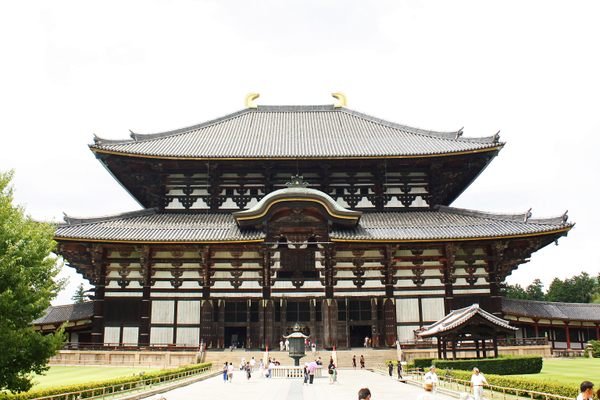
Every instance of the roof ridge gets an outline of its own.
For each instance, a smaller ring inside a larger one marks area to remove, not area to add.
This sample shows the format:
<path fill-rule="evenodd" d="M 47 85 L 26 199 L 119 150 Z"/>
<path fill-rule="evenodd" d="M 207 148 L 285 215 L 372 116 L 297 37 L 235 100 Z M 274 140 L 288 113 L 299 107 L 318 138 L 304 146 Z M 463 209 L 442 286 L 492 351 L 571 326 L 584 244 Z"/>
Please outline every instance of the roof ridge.
<path fill-rule="evenodd" d="M 131 139 L 114 140 L 108 139 L 103 139 L 95 135 L 94 136 L 94 144 L 89 146 L 108 144 L 120 144 L 133 143 L 143 141 L 149 141 L 155 139 L 159 139 L 174 136 L 220 123 L 243 115 L 249 112 L 253 112 L 253 109 L 246 108 L 229 114 L 197 124 L 184 127 L 173 130 L 147 134 L 140 134 L 130 131 Z"/>
<path fill-rule="evenodd" d="M 457 214 L 462 215 L 498 220 L 518 222 L 530 224 L 551 225 L 575 225 L 566 221 L 568 221 L 568 216 L 566 212 L 560 216 L 545 218 L 531 218 L 531 209 L 522 213 L 496 213 L 455 207 L 440 205 L 436 205 L 434 208 L 442 212 Z"/>
<path fill-rule="evenodd" d="M 80 225 L 85 224 L 102 222 L 115 220 L 118 219 L 124 219 L 136 217 L 141 216 L 152 215 L 157 213 L 157 209 L 153 208 L 148 208 L 150 209 L 145 209 L 125 212 L 117 214 L 93 217 L 73 217 L 66 215 L 68 214 L 63 213 L 65 224 L 59 224 L 59 226 Z"/>
<path fill-rule="evenodd" d="M 536 303 L 540 304 L 559 305 L 565 305 L 579 307 L 589 306 L 600 307 L 600 304 L 596 303 L 576 303 L 562 302 L 558 302 L 542 300 L 538 300 L 518 299 L 512 299 L 503 297 L 502 300 L 514 301 L 521 302 Z"/>
<path fill-rule="evenodd" d="M 463 142 L 486 144 L 499 144 L 503 145 L 504 143 L 499 142 L 499 134 L 485 137 L 462 137 L 463 131 L 463 127 L 456 131 L 437 131 L 418 128 L 402 124 L 376 117 L 354 110 L 342 107 L 338 110 L 374 123 L 376 123 L 396 129 L 406 130 L 408 133 L 447 140 Z"/>

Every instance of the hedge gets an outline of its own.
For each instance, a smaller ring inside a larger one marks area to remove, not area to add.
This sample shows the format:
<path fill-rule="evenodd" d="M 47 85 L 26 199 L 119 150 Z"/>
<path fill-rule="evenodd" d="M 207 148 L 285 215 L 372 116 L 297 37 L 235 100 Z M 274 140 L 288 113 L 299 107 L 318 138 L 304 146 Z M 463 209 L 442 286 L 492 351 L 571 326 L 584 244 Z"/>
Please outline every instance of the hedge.
<path fill-rule="evenodd" d="M 428 369 L 432 364 L 433 366 L 433 358 L 418 358 L 413 360 L 414 366 L 414 368 L 419 369 Z"/>
<path fill-rule="evenodd" d="M 207 367 L 211 367 L 213 363 L 202 363 L 178 368 L 156 371 L 143 374 L 138 374 L 130 376 L 101 381 L 70 385 L 60 386 L 45 389 L 33 390 L 23 393 L 16 394 L 6 393 L 0 393 L 0 400 L 26 400 L 66 393 L 82 391 L 92 389 L 97 389 L 99 390 L 82 394 L 81 398 L 91 397 L 95 395 L 103 394 L 101 388 L 116 385 L 125 385 L 133 383 L 142 381 L 155 378 L 161 378 L 170 374 L 203 369 Z"/>
<path fill-rule="evenodd" d="M 552 394 L 574 398 L 578 395 L 579 391 L 578 387 L 562 385 L 548 381 L 538 381 L 530 380 L 524 377 L 504 376 L 485 373 L 485 376 L 489 384 L 504 387 Z M 442 377 L 451 377 L 463 380 L 470 381 L 471 376 L 471 372 L 456 370 L 438 371 L 438 375 Z M 543 399 L 543 396 L 534 396 L 535 399 Z M 516 391 L 506 391 L 510 394 L 516 394 Z"/>
<path fill-rule="evenodd" d="M 501 375 L 534 374 L 541 372 L 543 364 L 542 357 L 536 356 L 527 356 L 525 357 L 505 357 L 489 359 L 445 360 L 433 360 L 433 365 L 441 369 L 464 370 L 471 371 L 475 366 L 487 373 Z"/>

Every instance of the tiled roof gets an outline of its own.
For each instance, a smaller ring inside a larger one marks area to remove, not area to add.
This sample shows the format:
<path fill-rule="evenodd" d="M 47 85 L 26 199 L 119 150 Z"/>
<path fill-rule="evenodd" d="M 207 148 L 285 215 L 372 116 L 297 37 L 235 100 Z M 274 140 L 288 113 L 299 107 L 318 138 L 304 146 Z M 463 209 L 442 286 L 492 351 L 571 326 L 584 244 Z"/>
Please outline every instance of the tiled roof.
<path fill-rule="evenodd" d="M 320 106 L 260 106 L 255 109 L 245 109 L 221 118 L 190 127 L 162 133 L 143 135 L 132 133 L 130 140 L 107 140 L 96 137 L 94 144 L 90 146 L 93 151 L 154 157 L 204 159 L 227 158 L 239 159 L 252 158 L 324 158 L 421 156 L 492 150 L 502 146 L 497 135 L 480 138 L 462 138 L 462 130 L 451 132 L 434 132 L 410 127 L 386 121 L 344 108 L 335 108 L 330 105 Z"/>
<path fill-rule="evenodd" d="M 93 314 L 93 302 L 89 301 L 84 303 L 55 306 L 51 306 L 46 310 L 45 315 L 33 321 L 33 325 L 59 324 L 68 321 L 78 321 L 80 320 L 91 319 Z"/>
<path fill-rule="evenodd" d="M 509 315 L 534 318 L 539 319 L 547 319 L 577 321 L 587 321 L 600 322 L 600 304 L 568 303 L 509 299 L 508 299 L 503 297 L 502 302 L 502 314 Z"/>
<path fill-rule="evenodd" d="M 516 330 L 517 328 L 510 326 L 509 322 L 497 317 L 481 308 L 478 304 L 473 304 L 471 306 L 452 311 L 447 315 L 432 325 L 425 327 L 425 330 L 419 333 L 418 335 L 424 337 L 434 336 L 446 332 L 451 331 L 467 323 L 471 319 L 478 315 L 500 328 L 508 330 Z"/>
<path fill-rule="evenodd" d="M 332 240 L 362 240 L 366 241 L 395 240 L 402 241 L 421 240 L 470 239 L 491 237 L 524 236 L 570 229 L 574 224 L 566 222 L 566 218 L 560 217 L 553 219 L 535 219 L 527 218 L 527 214 L 513 215 L 492 214 L 441 206 L 432 211 L 394 212 L 364 212 L 358 227 L 349 229 L 335 228 L 330 235 Z M 89 219 L 78 219 L 66 217 L 67 224 L 58 225 L 55 236 L 57 240 L 66 239 L 107 241 L 162 242 L 194 242 L 251 241 L 264 239 L 264 233 L 256 230 L 240 230 L 231 214 L 219 213 L 160 213 L 152 209 L 106 217 Z"/>

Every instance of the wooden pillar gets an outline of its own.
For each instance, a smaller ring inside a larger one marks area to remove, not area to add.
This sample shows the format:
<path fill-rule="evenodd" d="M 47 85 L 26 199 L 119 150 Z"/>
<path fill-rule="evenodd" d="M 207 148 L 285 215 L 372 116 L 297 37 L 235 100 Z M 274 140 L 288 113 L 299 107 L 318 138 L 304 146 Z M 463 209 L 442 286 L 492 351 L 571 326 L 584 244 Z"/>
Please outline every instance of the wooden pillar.
<path fill-rule="evenodd" d="M 319 340 L 322 339 L 317 336 L 319 336 L 319 332 L 317 332 L 316 325 L 316 308 L 315 299 L 309 299 L 309 326 L 312 338 L 317 344 L 317 345 L 322 347 L 325 344 Z"/>
<path fill-rule="evenodd" d="M 443 276 L 444 292 L 444 300 L 445 314 L 450 313 L 453 308 L 454 299 L 453 292 L 453 286 L 456 279 L 454 275 L 455 271 L 455 253 L 456 249 L 454 244 L 446 244 L 444 247 L 445 259 L 445 263 Z"/>
<path fill-rule="evenodd" d="M 493 343 L 494 357 L 497 358 L 498 356 L 498 346 L 497 337 L 495 334 L 493 338 Z"/>
<path fill-rule="evenodd" d="M 486 341 L 486 340 L 484 337 L 482 340 L 482 348 L 483 358 L 487 358 Z"/>
<path fill-rule="evenodd" d="M 324 253 L 325 263 L 324 267 L 325 279 L 325 297 L 328 299 L 334 299 L 334 285 L 333 270 L 335 262 L 334 257 L 335 251 L 331 245 L 324 245 Z"/>
<path fill-rule="evenodd" d="M 140 248 L 138 247 L 142 277 L 142 294 L 140 316 L 140 321 L 138 337 L 138 346 L 150 346 L 151 301 L 150 297 L 151 291 L 152 259 L 152 252 L 150 246 L 145 245 Z"/>
<path fill-rule="evenodd" d="M 212 285 L 211 278 L 211 258 L 210 247 L 206 246 L 200 253 L 202 260 L 201 266 L 202 268 L 202 296 L 205 300 L 210 298 L 210 289 Z"/>
<path fill-rule="evenodd" d="M 323 299 L 322 302 L 323 330 L 323 347 L 330 347 L 337 346 L 337 324 L 338 316 L 337 305 L 337 301 L 332 299 Z"/>
<path fill-rule="evenodd" d="M 376 348 L 379 347 L 379 336 L 380 332 L 377 326 L 377 298 L 370 298 L 371 314 L 371 339 L 372 337 L 371 344 L 372 348 Z"/>
<path fill-rule="evenodd" d="M 565 326 L 565 332 L 567 344 L 567 350 L 569 350 L 571 349 L 570 332 L 568 324 L 569 321 L 565 321 L 567 322 L 564 322 Z"/>
<path fill-rule="evenodd" d="M 388 298 L 383 300 L 384 302 L 383 306 L 384 326 L 385 344 L 388 346 L 393 346 L 397 338 L 397 324 L 396 307 L 394 299 Z"/>
<path fill-rule="evenodd" d="M 218 319 L 216 336 L 217 338 L 217 348 L 224 348 L 224 332 L 225 326 L 224 328 L 225 305 L 225 300 L 221 300 L 217 302 L 218 312 Z"/>
<path fill-rule="evenodd" d="M 102 344 L 104 341 L 104 305 L 106 278 L 106 265 L 104 259 L 104 250 L 101 245 L 95 245 L 89 250 L 91 253 L 92 266 L 94 273 L 93 281 L 94 287 L 93 313 L 91 338 L 93 344 Z"/>
<path fill-rule="evenodd" d="M 534 334 L 537 339 L 539 336 L 539 327 L 538 320 L 534 320 Z"/>
<path fill-rule="evenodd" d="M 438 359 L 442 359 L 442 341 L 441 337 L 438 336 L 437 339 L 437 343 Z"/>
<path fill-rule="evenodd" d="M 481 357 L 480 354 L 479 339 L 475 339 L 474 342 L 475 342 L 476 354 L 476 358 L 480 359 L 479 358 Z"/>
<path fill-rule="evenodd" d="M 261 283 L 263 295 L 263 299 L 271 299 L 271 272 L 272 256 L 271 251 L 266 247 L 264 247 L 260 250 L 262 258 L 261 265 L 262 263 L 262 276 Z"/>
<path fill-rule="evenodd" d="M 457 340 L 455 339 L 453 339 L 452 342 L 452 358 L 454 361 L 457 357 L 456 348 L 457 344 Z"/>

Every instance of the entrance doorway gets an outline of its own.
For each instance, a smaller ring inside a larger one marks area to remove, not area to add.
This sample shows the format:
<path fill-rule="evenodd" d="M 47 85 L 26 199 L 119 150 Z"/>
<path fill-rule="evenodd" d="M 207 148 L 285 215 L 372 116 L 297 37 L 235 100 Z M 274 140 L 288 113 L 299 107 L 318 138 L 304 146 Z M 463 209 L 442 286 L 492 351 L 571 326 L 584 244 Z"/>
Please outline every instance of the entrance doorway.
<path fill-rule="evenodd" d="M 232 346 L 236 348 L 245 348 L 246 335 L 247 327 L 224 327 L 224 344 L 227 349 Z"/>
<path fill-rule="evenodd" d="M 364 347 L 365 337 L 373 338 L 372 337 L 371 325 L 354 325 L 350 327 L 350 347 Z"/>

